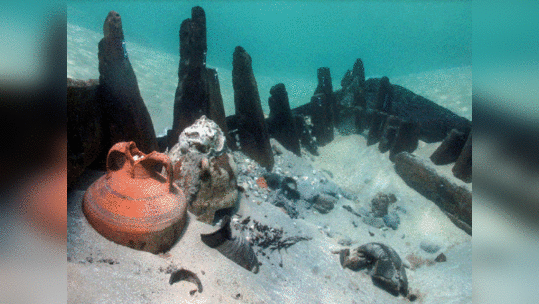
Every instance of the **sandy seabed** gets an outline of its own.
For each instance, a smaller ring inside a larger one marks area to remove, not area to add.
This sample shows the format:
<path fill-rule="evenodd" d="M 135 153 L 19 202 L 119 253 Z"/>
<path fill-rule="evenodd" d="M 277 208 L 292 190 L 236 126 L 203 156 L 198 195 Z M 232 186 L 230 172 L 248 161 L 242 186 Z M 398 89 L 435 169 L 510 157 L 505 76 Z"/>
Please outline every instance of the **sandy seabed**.
<path fill-rule="evenodd" d="M 472 238 L 454 225 L 437 206 L 406 185 L 396 173 L 387 153 L 379 153 L 377 145 L 367 147 L 364 135 L 337 136 L 334 141 L 320 149 L 320 156 L 303 155 L 302 161 L 317 171 L 321 171 L 344 190 L 358 198 L 352 201 L 341 198 L 329 213 L 321 214 L 311 209 L 302 219 L 292 219 L 280 209 L 267 202 L 255 202 L 242 195 L 237 214 L 283 230 L 285 234 L 306 236 L 313 239 L 297 243 L 286 250 L 257 257 L 262 264 L 259 273 L 255 274 L 240 267 L 200 241 L 200 234 L 214 231 L 216 227 L 199 222 L 190 214 L 186 231 L 168 253 L 160 255 L 134 250 L 108 241 L 90 226 L 81 210 L 82 197 L 89 184 L 103 172 L 89 171 L 68 195 L 68 240 L 67 251 L 68 303 L 400 303 L 410 301 L 402 296 L 396 297 L 375 286 L 366 272 L 343 269 L 333 251 L 370 242 L 381 242 L 394 248 L 405 262 L 410 291 L 418 296 L 417 303 L 472 303 Z M 138 80 L 140 89 L 158 134 L 172 122 L 172 108 L 177 82 L 178 57 L 129 43 L 130 58 Z M 471 120 L 471 66 L 389 78 L 391 82 L 405 87 Z M 67 76 L 78 79 L 98 78 L 97 44 L 101 34 L 68 24 Z M 405 209 L 398 230 L 378 229 L 368 225 L 342 207 L 348 205 L 355 209 L 367 208 L 377 192 L 394 193 L 398 199 L 395 205 Z M 292 105 L 308 102 L 316 85 L 315 80 L 270 78 L 256 75 L 262 102 L 266 110 L 269 87 L 281 81 L 286 84 Z M 163 270 L 170 266 L 187 268 L 197 274 L 204 287 L 203 293 L 189 294 L 196 287 L 187 281 L 168 285 L 170 275 Z M 218 69 L 227 116 L 233 113 L 233 95 L 230 70 Z M 463 183 L 452 176 L 451 165 L 437 166 L 436 170 L 456 184 L 472 190 L 472 185 Z M 421 142 L 415 153 L 426 160 L 439 145 Z M 435 242 L 441 248 L 436 254 L 429 254 L 420 248 L 421 241 Z M 277 157 L 277 164 L 298 161 L 294 155 L 286 151 Z M 420 263 L 435 258 L 441 251 L 447 256 L 447 262 L 430 265 Z M 352 243 L 343 247 L 343 239 Z"/>

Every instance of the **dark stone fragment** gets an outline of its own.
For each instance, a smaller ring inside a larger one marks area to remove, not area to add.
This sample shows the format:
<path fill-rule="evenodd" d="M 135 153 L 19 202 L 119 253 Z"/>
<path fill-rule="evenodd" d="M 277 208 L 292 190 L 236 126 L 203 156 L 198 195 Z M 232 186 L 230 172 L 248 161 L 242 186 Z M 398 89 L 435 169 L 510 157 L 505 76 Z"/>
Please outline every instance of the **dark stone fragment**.
<path fill-rule="evenodd" d="M 444 253 L 441 253 L 435 258 L 435 262 L 446 262 L 447 260 L 447 259 Z"/>
<path fill-rule="evenodd" d="M 294 118 L 293 118 L 289 103 L 287 91 L 284 84 L 280 83 L 271 88 L 270 93 L 271 95 L 268 100 L 270 111 L 269 117 L 266 122 L 267 122 L 268 130 L 269 134 L 282 144 L 287 149 L 297 155 L 301 156 L 299 137 Z"/>
<path fill-rule="evenodd" d="M 378 217 L 374 217 L 371 215 L 367 215 L 362 217 L 362 221 L 366 224 L 373 227 L 378 228 L 378 229 L 384 227 L 385 225 L 383 218 Z"/>
<path fill-rule="evenodd" d="M 386 120 L 378 147 L 380 152 L 384 153 L 390 150 L 393 146 L 398 133 L 401 121 L 397 116 L 390 115 Z"/>
<path fill-rule="evenodd" d="M 100 100 L 102 112 L 106 125 L 103 129 L 106 147 L 100 157 L 103 164 L 110 147 L 117 142 L 134 141 L 142 152 L 149 153 L 158 149 L 156 137 L 152 121 L 149 113 L 140 94 L 136 77 L 126 53 L 121 18 L 118 13 L 110 11 L 103 26 L 104 37 L 99 43 L 99 84 L 96 94 L 96 99 Z"/>
<path fill-rule="evenodd" d="M 463 187 L 457 186 L 444 177 L 437 174 L 434 168 L 429 167 L 426 162 L 407 152 L 401 152 L 395 156 L 395 169 L 397 173 L 405 182 L 409 186 L 436 204 L 451 220 L 456 226 L 462 229 L 471 236 L 472 233 L 472 195 L 470 191 Z"/>
<path fill-rule="evenodd" d="M 84 81 L 67 78 L 67 103 L 68 107 L 67 116 L 67 132 L 68 136 L 67 145 L 67 181 L 68 187 L 72 186 L 84 171 L 100 154 L 106 148 L 103 144 L 103 123 L 101 107 L 99 102 L 95 98 L 98 85 L 98 81 L 94 80 Z"/>
<path fill-rule="evenodd" d="M 472 133 L 470 132 L 467 139 L 465 144 L 452 170 L 454 176 L 462 180 L 467 183 L 472 183 Z"/>
<path fill-rule="evenodd" d="M 371 208 L 372 212 L 375 217 L 382 217 L 386 215 L 387 215 L 389 205 L 395 202 L 396 202 L 396 198 L 394 194 L 390 194 L 390 195 L 380 192 L 372 199 L 371 204 Z"/>
<path fill-rule="evenodd" d="M 449 164 L 456 161 L 462 150 L 466 141 L 466 137 L 465 134 L 453 128 L 444 140 L 443 140 L 441 144 L 436 150 L 430 157 L 432 162 L 437 165 L 444 165 Z"/>
<path fill-rule="evenodd" d="M 401 152 L 407 152 L 411 153 L 416 150 L 418 146 L 419 140 L 420 129 L 417 123 L 412 121 L 401 121 L 398 132 L 395 139 L 394 143 L 390 149 L 389 159 L 394 162 L 395 155 Z"/>
<path fill-rule="evenodd" d="M 394 211 L 392 212 L 387 214 L 383 216 L 383 220 L 386 226 L 392 228 L 393 230 L 397 230 L 400 223 L 400 219 L 399 215 L 395 212 Z"/>
<path fill-rule="evenodd" d="M 234 99 L 238 128 L 239 140 L 242 151 L 251 158 L 268 170 L 271 170 L 274 164 L 274 160 L 266 124 L 264 118 L 256 81 L 252 68 L 252 60 L 248 53 L 239 45 L 235 50 L 233 56 L 233 67 L 232 76 L 234 91 Z"/>
<path fill-rule="evenodd" d="M 312 207 L 318 211 L 322 214 L 326 214 L 331 211 L 334 207 L 335 203 L 338 201 L 335 197 L 325 194 L 319 194 L 314 197 Z"/>
<path fill-rule="evenodd" d="M 376 111 L 373 115 L 370 129 L 368 135 L 367 142 L 367 146 L 369 146 L 378 143 L 380 140 L 382 135 L 383 127 L 387 118 L 387 113 Z"/>

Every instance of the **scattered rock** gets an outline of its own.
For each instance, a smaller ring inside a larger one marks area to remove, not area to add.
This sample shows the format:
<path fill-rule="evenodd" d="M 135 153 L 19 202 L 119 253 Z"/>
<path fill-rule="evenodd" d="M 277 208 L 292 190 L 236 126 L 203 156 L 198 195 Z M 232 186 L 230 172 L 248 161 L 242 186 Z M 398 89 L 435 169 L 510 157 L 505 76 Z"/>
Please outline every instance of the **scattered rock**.
<path fill-rule="evenodd" d="M 371 209 L 374 217 L 382 217 L 386 215 L 387 215 L 389 205 L 395 202 L 396 202 L 396 196 L 393 194 L 385 194 L 381 192 L 380 192 L 376 194 L 376 196 L 372 199 L 371 204 Z"/>
<path fill-rule="evenodd" d="M 362 221 L 366 224 L 379 229 L 385 226 L 384 220 L 382 218 L 378 217 L 373 217 L 372 215 L 368 215 L 363 217 L 362 216 Z"/>
<path fill-rule="evenodd" d="M 335 204 L 338 200 L 338 199 L 332 196 L 325 194 L 319 194 L 314 197 L 314 199 L 312 205 L 312 207 L 322 214 L 326 214 L 332 210 L 333 209 Z"/>
<path fill-rule="evenodd" d="M 383 216 L 383 220 L 386 226 L 392 228 L 393 230 L 397 230 L 400 223 L 400 219 L 399 215 L 395 212 L 391 212 Z"/>
<path fill-rule="evenodd" d="M 428 240 L 422 240 L 420 244 L 420 248 L 426 252 L 429 253 L 433 254 L 440 250 L 441 246 L 437 244 L 432 241 Z"/>
<path fill-rule="evenodd" d="M 447 260 L 447 259 L 444 253 L 441 253 L 435 258 L 435 262 L 446 262 Z"/>
<path fill-rule="evenodd" d="M 348 237 L 344 237 L 344 238 L 339 239 L 338 244 L 342 246 L 350 246 L 352 244 L 352 240 Z"/>

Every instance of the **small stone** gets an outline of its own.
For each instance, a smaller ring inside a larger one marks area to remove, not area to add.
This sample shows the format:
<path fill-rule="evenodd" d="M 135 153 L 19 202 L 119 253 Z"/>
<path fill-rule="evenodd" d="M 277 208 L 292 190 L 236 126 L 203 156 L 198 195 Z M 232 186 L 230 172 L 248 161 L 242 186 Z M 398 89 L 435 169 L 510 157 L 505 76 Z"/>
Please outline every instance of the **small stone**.
<path fill-rule="evenodd" d="M 345 237 L 343 238 L 338 241 L 339 245 L 344 246 L 350 246 L 352 243 L 351 239 L 349 237 Z"/>
<path fill-rule="evenodd" d="M 366 224 L 379 229 L 385 226 L 384 222 L 382 218 L 377 218 L 370 216 L 366 216 L 362 218 L 362 221 Z"/>
<path fill-rule="evenodd" d="M 445 257 L 444 253 L 440 253 L 435 259 L 436 262 L 446 262 L 447 260 L 446 255 Z"/>
<path fill-rule="evenodd" d="M 398 226 L 400 223 L 400 219 L 397 213 L 396 212 L 392 212 L 388 214 L 387 213 L 384 217 L 383 215 L 383 220 L 386 225 L 394 230 L 397 230 Z"/>
<path fill-rule="evenodd" d="M 440 245 L 434 243 L 434 242 L 427 240 L 422 240 L 420 244 L 420 248 L 426 252 L 429 253 L 433 254 L 437 252 L 441 248 Z"/>
<path fill-rule="evenodd" d="M 317 195 L 316 195 L 313 201 L 313 208 L 320 212 L 320 213 L 325 214 L 332 210 L 333 209 L 335 204 L 338 200 L 334 197 L 326 194 L 319 194 Z"/>

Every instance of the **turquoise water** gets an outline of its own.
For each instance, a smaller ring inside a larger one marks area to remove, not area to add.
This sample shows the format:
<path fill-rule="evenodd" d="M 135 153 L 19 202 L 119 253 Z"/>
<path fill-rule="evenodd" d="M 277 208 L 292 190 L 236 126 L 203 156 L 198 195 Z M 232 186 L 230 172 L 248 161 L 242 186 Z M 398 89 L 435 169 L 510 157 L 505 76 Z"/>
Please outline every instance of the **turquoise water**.
<path fill-rule="evenodd" d="M 305 77 L 316 77 L 316 69 L 323 66 L 330 67 L 334 81 L 339 83 L 346 70 L 351 68 L 356 58 L 363 59 L 367 75 L 378 75 L 397 76 L 429 70 L 472 65 L 472 28 L 471 1 L 250 1 L 189 1 L 167 2 L 124 1 L 120 2 L 68 2 L 68 23 L 83 27 L 101 33 L 104 19 L 111 9 L 121 13 L 127 42 L 136 42 L 170 54 L 178 55 L 178 31 L 182 20 L 190 17 L 190 8 L 196 5 L 202 6 L 206 12 L 208 45 L 207 63 L 211 66 L 232 70 L 232 53 L 237 45 L 243 46 L 252 57 L 255 74 L 270 76 Z"/>

